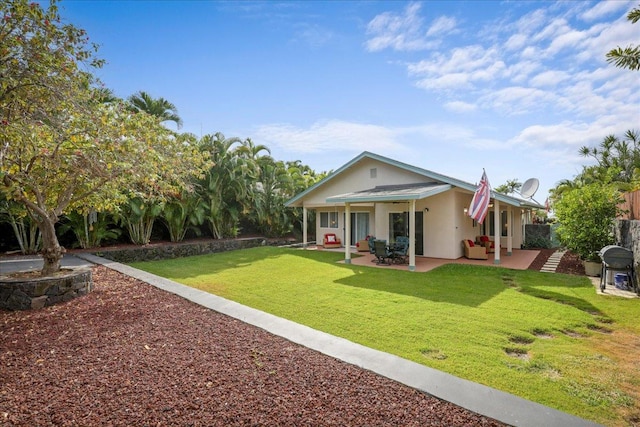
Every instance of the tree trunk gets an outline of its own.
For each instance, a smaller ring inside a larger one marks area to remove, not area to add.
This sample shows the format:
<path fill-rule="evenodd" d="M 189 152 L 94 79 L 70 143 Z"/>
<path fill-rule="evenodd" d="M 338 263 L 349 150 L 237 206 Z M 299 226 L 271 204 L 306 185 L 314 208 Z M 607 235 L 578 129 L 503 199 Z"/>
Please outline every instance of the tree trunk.
<path fill-rule="evenodd" d="M 57 237 L 55 230 L 55 223 L 56 222 L 47 217 L 39 221 L 38 224 L 41 232 L 43 245 L 42 254 L 44 263 L 41 273 L 42 276 L 48 276 L 59 271 L 61 267 L 61 262 L 65 249 L 60 246 Z"/>

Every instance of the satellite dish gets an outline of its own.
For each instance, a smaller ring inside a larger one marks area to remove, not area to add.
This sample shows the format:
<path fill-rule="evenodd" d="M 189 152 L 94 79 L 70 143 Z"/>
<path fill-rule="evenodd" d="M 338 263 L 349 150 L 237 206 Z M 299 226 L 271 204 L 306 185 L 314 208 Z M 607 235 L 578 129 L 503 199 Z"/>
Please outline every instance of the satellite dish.
<path fill-rule="evenodd" d="M 520 193 L 523 197 L 528 199 L 532 199 L 538 189 L 539 185 L 539 180 L 535 178 L 531 178 L 527 180 L 526 180 L 522 186 L 521 189 Z"/>

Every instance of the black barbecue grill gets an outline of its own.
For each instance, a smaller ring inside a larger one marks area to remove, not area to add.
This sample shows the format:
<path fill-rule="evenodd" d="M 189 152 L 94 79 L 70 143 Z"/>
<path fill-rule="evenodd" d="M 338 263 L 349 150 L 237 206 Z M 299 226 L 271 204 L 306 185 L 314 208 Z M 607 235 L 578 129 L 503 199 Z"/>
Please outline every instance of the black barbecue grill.
<path fill-rule="evenodd" d="M 623 272 L 627 274 L 630 280 L 630 283 L 636 292 L 640 292 L 636 283 L 634 267 L 634 259 L 632 251 L 623 247 L 614 245 L 609 245 L 600 250 L 599 255 L 602 260 L 602 266 L 600 283 L 600 287 L 603 292 L 606 288 L 607 276 L 608 272 Z"/>

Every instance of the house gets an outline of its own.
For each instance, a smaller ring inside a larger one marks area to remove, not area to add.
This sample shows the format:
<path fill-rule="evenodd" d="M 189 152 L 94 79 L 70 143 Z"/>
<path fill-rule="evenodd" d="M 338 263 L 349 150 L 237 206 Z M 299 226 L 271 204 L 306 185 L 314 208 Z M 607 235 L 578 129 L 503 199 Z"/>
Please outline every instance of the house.
<path fill-rule="evenodd" d="M 500 247 L 506 248 L 506 254 L 511 255 L 513 248 L 520 248 L 524 241 L 524 225 L 531 222 L 533 211 L 545 207 L 531 201 L 491 192 L 491 202 L 487 216 L 482 224 L 477 223 L 466 214 L 477 185 L 473 184 L 410 165 L 371 152 L 363 152 L 322 180 L 288 201 L 285 206 L 303 208 L 303 244 L 307 244 L 307 218 L 309 210 L 316 211 L 316 235 L 319 240 L 327 233 L 334 233 L 343 241 L 345 252 L 345 262 L 350 263 L 352 252 L 357 241 L 371 234 L 392 243 L 399 236 L 410 236 L 409 261 L 409 270 L 415 270 L 415 256 L 454 259 L 464 256 L 461 242 L 465 239 L 474 240 L 477 235 L 489 235 L 496 244 L 495 263 L 500 264 Z"/>

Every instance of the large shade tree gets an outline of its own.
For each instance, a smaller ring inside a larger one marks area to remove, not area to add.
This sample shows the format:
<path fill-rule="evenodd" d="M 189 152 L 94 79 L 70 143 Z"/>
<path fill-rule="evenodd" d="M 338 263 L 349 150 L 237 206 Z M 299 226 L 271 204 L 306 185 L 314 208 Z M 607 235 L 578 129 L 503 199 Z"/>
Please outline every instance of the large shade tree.
<path fill-rule="evenodd" d="M 7 198 L 23 205 L 42 233 L 44 266 L 41 274 L 47 275 L 58 271 L 64 250 L 56 239 L 55 224 L 66 211 L 112 210 L 132 195 L 161 197 L 166 194 L 179 191 L 188 183 L 187 176 L 198 174 L 204 158 L 197 148 L 177 141 L 157 118 L 143 112 L 135 113 L 119 101 L 104 104 L 104 92 L 93 89 L 96 84 L 90 70 L 103 64 L 95 56 L 95 47 L 90 45 L 84 31 L 69 24 L 62 25 L 55 0 L 50 2 L 48 8 L 21 0 L 0 1 L 0 117 L 0 190 Z"/>

